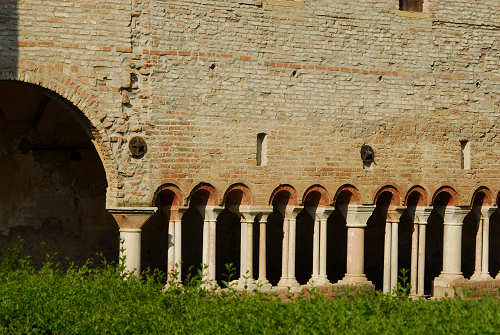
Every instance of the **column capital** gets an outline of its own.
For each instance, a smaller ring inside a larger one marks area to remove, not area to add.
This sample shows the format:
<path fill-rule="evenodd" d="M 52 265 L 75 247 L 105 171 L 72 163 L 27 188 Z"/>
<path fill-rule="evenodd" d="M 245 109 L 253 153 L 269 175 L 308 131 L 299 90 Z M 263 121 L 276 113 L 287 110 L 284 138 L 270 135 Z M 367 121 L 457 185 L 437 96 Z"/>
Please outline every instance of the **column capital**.
<path fill-rule="evenodd" d="M 298 214 L 304 209 L 304 206 L 287 206 L 285 210 L 285 219 L 295 219 Z"/>
<path fill-rule="evenodd" d="M 433 209 L 433 207 L 429 206 L 417 206 L 415 209 L 415 217 L 414 222 L 420 225 L 426 225 L 429 217 L 430 216 Z"/>
<path fill-rule="evenodd" d="M 243 206 L 240 206 L 239 210 L 243 220 L 247 222 L 254 222 L 256 217 L 260 216 L 264 216 L 267 218 L 267 216 L 273 211 L 273 207 L 271 206 L 252 206 L 247 205 Z"/>
<path fill-rule="evenodd" d="M 447 206 L 445 209 L 443 217 L 443 224 L 448 225 L 462 225 L 465 217 L 470 211 L 470 207 L 468 206 L 464 206 L 460 207 L 456 206 Z"/>
<path fill-rule="evenodd" d="M 158 208 L 156 207 L 108 207 L 107 210 L 114 218 L 118 225 L 120 229 L 141 229 L 144 224 L 153 214 L 157 212 Z"/>
<path fill-rule="evenodd" d="M 220 206 L 205 206 L 204 220 L 209 221 L 216 221 L 218 216 L 224 209 L 224 207 Z"/>
<path fill-rule="evenodd" d="M 318 219 L 324 220 L 328 219 L 331 213 L 335 211 L 335 208 L 333 207 L 317 207 L 315 214 Z"/>
<path fill-rule="evenodd" d="M 495 206 L 482 206 L 481 209 L 481 216 L 489 218 L 497 209 L 497 207 Z"/>
<path fill-rule="evenodd" d="M 401 216 L 406 209 L 406 207 L 395 207 L 393 208 L 392 208 L 388 211 L 386 221 L 391 223 L 393 222 L 398 223 L 400 220 Z"/>
<path fill-rule="evenodd" d="M 346 220 L 347 222 L 347 227 L 357 227 L 362 228 L 367 226 L 367 222 L 370 217 L 373 213 L 376 207 L 375 205 L 349 205 L 348 207 Z"/>

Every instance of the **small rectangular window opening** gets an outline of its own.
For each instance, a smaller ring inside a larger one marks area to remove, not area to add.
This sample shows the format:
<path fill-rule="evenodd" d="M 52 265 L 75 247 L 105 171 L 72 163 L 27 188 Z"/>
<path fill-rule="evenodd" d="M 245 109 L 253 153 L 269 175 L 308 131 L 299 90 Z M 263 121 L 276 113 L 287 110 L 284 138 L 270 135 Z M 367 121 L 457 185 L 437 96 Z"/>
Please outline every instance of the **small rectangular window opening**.
<path fill-rule="evenodd" d="M 423 10 L 423 1 L 425 0 L 399 0 L 399 9 L 403 11 L 418 12 L 422 12 Z"/>
<path fill-rule="evenodd" d="M 471 149 L 470 142 L 467 140 L 462 140 L 460 141 L 461 149 L 461 168 L 465 170 L 470 170 L 471 168 Z"/>
<path fill-rule="evenodd" d="M 256 154 L 257 166 L 266 166 L 267 164 L 267 134 L 263 133 L 259 133 L 257 136 L 257 152 Z"/>

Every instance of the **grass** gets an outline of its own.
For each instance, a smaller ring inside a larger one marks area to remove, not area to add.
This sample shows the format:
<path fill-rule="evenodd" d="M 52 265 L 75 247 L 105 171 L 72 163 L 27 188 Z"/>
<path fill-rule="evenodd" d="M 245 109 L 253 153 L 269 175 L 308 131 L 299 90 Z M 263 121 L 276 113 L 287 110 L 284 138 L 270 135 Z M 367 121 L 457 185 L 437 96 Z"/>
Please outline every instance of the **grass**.
<path fill-rule="evenodd" d="M 239 333 L 258 334 L 426 334 L 498 334 L 500 327 L 500 300 L 493 298 L 473 300 L 449 299 L 437 301 L 419 300 L 408 300 L 404 289 L 396 296 L 390 296 L 379 293 L 363 293 L 359 295 L 346 295 L 332 301 L 314 293 L 311 297 L 300 297 L 293 302 L 285 302 L 275 296 L 256 293 L 246 294 L 229 290 L 217 293 L 200 288 L 199 278 L 193 278 L 183 287 L 173 284 L 166 292 L 159 273 L 148 273 L 140 279 L 124 276 L 120 266 L 105 263 L 96 269 L 89 263 L 79 267 L 71 266 L 64 270 L 47 259 L 41 268 L 35 269 L 28 258 L 21 257 L 18 248 L 3 250 L 0 257 L 0 334 L 235 334 Z"/>

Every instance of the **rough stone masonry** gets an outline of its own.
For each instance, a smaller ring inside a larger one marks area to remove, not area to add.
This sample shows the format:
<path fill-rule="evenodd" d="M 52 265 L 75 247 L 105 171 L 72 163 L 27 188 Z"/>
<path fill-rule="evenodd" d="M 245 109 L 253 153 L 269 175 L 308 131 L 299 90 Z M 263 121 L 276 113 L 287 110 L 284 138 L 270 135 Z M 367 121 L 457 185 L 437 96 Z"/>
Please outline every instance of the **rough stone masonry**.
<path fill-rule="evenodd" d="M 360 2 L 325 0 L 232 0 L 218 1 L 134 0 L 82 1 L 0 0 L 0 186 L 0 247 L 22 235 L 34 254 L 41 254 L 36 244 L 45 239 L 61 254 L 81 260 L 100 250 L 110 259 L 118 259 L 118 233 L 123 241 L 127 267 L 139 273 L 142 265 L 160 268 L 182 279 L 201 264 L 205 264 L 204 277 L 209 284 L 220 285 L 226 262 L 235 265 L 237 287 L 261 287 L 371 285 L 388 293 L 395 288 L 402 268 L 408 269 L 413 294 L 451 295 L 458 286 L 500 287 L 500 213 L 497 209 L 500 187 L 500 1 L 374 0 Z M 145 147 L 130 144 L 133 137 L 145 141 Z M 364 144 L 371 156 L 359 152 Z"/>

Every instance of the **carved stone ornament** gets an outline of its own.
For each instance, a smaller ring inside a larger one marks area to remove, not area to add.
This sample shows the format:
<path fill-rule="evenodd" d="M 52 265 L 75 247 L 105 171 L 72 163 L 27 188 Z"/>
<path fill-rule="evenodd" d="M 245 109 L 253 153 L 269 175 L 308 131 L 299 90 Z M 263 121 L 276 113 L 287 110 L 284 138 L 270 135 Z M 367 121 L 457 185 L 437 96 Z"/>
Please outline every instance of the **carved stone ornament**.
<path fill-rule="evenodd" d="M 373 163 L 374 161 L 374 152 L 373 148 L 368 145 L 364 144 L 363 144 L 360 151 L 361 157 L 362 160 L 365 165 L 369 165 Z"/>
<path fill-rule="evenodd" d="M 129 140 L 129 149 L 132 155 L 132 157 L 137 158 L 142 158 L 145 154 L 147 151 L 147 145 L 145 141 L 142 137 L 136 136 Z"/>

